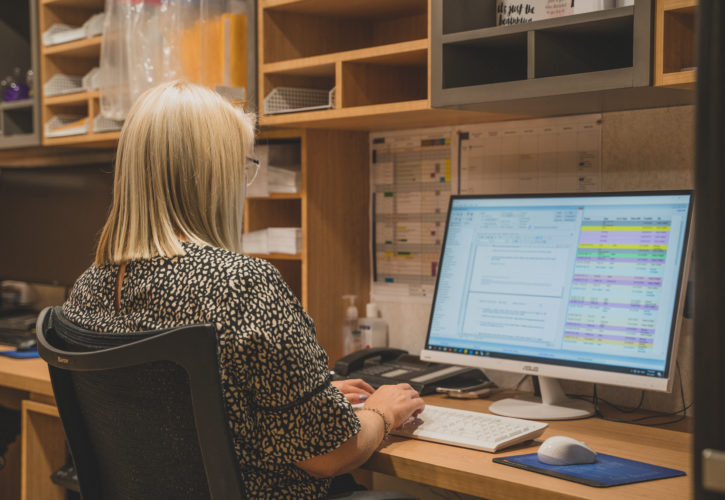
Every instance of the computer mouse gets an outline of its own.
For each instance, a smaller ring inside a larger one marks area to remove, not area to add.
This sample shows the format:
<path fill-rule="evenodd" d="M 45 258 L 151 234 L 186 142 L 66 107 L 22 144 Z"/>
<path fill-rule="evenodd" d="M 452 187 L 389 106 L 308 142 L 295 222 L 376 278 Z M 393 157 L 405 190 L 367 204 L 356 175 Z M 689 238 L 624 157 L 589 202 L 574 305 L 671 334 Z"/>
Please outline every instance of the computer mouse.
<path fill-rule="evenodd" d="M 564 436 L 552 436 L 544 441 L 538 450 L 538 459 L 542 462 L 549 465 L 569 465 L 595 463 L 597 454 L 591 448 L 584 443 L 572 438 Z"/>
<path fill-rule="evenodd" d="M 31 338 L 20 341 L 16 346 L 16 350 L 21 352 L 25 351 L 29 351 L 36 348 L 37 344 L 37 342 L 35 338 Z"/>

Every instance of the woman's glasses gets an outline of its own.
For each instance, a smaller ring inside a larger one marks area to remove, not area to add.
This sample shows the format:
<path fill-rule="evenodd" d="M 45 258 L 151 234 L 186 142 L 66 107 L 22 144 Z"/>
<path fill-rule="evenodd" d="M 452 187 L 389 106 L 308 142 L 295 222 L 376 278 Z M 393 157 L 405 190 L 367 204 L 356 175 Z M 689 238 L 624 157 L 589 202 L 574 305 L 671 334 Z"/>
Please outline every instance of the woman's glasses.
<path fill-rule="evenodd" d="M 249 186 L 253 183 L 257 176 L 259 172 L 260 165 L 260 161 L 254 158 L 246 157 L 245 166 L 245 173 L 246 185 Z"/>

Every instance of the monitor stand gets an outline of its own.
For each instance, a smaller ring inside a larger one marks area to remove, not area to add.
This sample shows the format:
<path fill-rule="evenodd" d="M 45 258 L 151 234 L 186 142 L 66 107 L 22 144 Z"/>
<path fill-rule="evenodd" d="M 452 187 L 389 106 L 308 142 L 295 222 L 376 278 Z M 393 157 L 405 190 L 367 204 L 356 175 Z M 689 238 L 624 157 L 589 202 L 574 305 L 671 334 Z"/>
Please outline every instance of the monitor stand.
<path fill-rule="evenodd" d="M 489 411 L 497 415 L 536 420 L 565 420 L 585 418 L 594 415 L 594 406 L 587 401 L 568 398 L 561 387 L 557 379 L 539 376 L 539 381 L 542 397 L 526 396 L 519 398 L 510 398 L 494 402 L 489 406 Z"/>

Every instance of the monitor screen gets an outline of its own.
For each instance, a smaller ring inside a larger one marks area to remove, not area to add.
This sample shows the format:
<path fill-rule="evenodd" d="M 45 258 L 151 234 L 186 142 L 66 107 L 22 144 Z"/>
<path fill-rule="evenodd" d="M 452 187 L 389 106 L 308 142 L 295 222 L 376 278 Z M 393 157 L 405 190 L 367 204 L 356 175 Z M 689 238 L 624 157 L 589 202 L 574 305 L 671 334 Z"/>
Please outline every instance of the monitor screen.
<path fill-rule="evenodd" d="M 453 196 L 449 207 L 448 222 L 423 359 L 501 369 L 546 376 L 668 391 L 675 354 L 685 268 L 693 202 L 691 192 L 673 192 L 505 196 Z"/>
<path fill-rule="evenodd" d="M 111 163 L 102 165 L 36 168 L 4 168 L 0 171 L 0 279 L 71 286 L 82 272 L 92 263 L 99 235 L 107 217 L 112 198 L 113 170 Z"/>

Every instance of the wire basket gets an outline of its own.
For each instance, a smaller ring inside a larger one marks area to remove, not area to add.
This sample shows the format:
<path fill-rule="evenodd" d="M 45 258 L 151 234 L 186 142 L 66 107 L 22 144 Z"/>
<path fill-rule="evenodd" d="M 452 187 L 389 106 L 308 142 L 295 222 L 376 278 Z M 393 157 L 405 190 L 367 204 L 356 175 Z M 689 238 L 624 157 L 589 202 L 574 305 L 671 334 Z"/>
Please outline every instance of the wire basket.
<path fill-rule="evenodd" d="M 96 90 L 100 88 L 100 71 L 99 67 L 93 67 L 82 79 L 82 86 L 84 90 L 89 91 Z"/>
<path fill-rule="evenodd" d="M 264 114 L 268 115 L 326 109 L 334 108 L 334 101 L 331 103 L 331 97 L 334 97 L 334 88 L 331 92 L 323 89 L 298 88 L 288 87 L 277 87 L 270 92 L 264 99 Z"/>
<path fill-rule="evenodd" d="M 100 114 L 94 118 L 93 123 L 93 129 L 94 133 L 101 133 L 106 132 L 117 131 L 121 129 L 123 125 L 124 121 L 122 120 L 115 120 L 105 117 Z"/>
<path fill-rule="evenodd" d="M 83 91 L 82 77 L 78 76 L 61 74 L 53 75 L 44 85 L 43 88 L 44 95 L 47 97 L 67 94 L 79 92 Z"/>
<path fill-rule="evenodd" d="M 43 44 L 47 46 L 59 44 L 81 39 L 85 37 L 86 33 L 83 27 L 72 26 L 60 23 L 56 23 L 51 26 L 45 31 L 44 31 L 42 36 Z"/>
<path fill-rule="evenodd" d="M 56 115 L 49 120 L 45 125 L 45 137 L 63 137 L 88 133 L 88 117 L 84 117 L 79 115 Z"/>
<path fill-rule="evenodd" d="M 103 31 L 103 27 L 105 18 L 105 12 L 101 12 L 96 14 L 95 14 L 85 21 L 82 27 L 84 30 L 86 37 L 91 37 L 101 35 Z"/>

